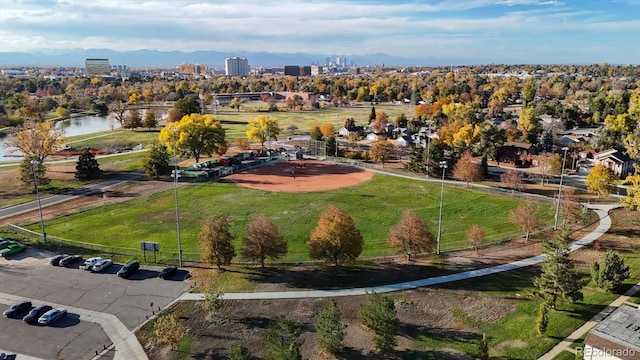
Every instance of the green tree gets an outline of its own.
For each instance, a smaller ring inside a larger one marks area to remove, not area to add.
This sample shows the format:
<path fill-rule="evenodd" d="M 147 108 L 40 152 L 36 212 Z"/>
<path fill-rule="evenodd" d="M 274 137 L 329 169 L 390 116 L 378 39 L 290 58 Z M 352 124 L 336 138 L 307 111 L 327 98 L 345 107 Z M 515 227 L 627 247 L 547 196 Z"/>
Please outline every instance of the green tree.
<path fill-rule="evenodd" d="M 397 346 L 397 341 L 395 337 L 397 333 L 398 322 L 394 300 L 389 297 L 383 296 L 374 292 L 367 295 L 367 302 L 362 305 L 358 313 L 358 318 L 362 324 L 371 329 L 374 333 L 374 342 L 377 349 L 382 353 L 387 353 Z"/>
<path fill-rule="evenodd" d="M 170 157 L 167 151 L 166 146 L 157 141 L 153 141 L 150 146 L 150 150 L 145 154 L 142 165 L 147 176 L 158 178 L 163 175 L 167 175 L 171 172 L 169 164 L 169 159 Z"/>
<path fill-rule="evenodd" d="M 538 336 L 543 336 L 547 329 L 549 320 L 548 315 L 548 307 L 546 303 L 542 303 L 541 305 L 540 303 L 538 315 L 536 319 L 536 330 L 538 334 Z"/>
<path fill-rule="evenodd" d="M 49 185 L 50 181 L 46 176 L 46 172 L 47 170 L 46 165 L 40 162 L 32 163 L 35 159 L 29 157 L 25 157 L 19 164 L 17 179 L 19 183 L 19 187 L 26 190 L 29 189 L 35 191 L 35 180 L 39 186 Z"/>
<path fill-rule="evenodd" d="M 225 135 L 225 131 L 219 122 L 209 115 L 192 114 L 183 117 L 179 122 L 169 123 L 160 131 L 159 140 L 170 150 L 176 149 L 178 154 L 182 154 L 195 158 L 196 163 L 199 162 L 200 157 L 205 154 L 211 155 L 215 153 L 222 155 L 227 151 L 227 141 Z"/>
<path fill-rule="evenodd" d="M 336 146 L 337 146 L 336 138 L 333 136 L 326 138 L 326 151 L 327 155 L 332 155 L 337 154 L 336 150 L 337 150 Z"/>
<path fill-rule="evenodd" d="M 247 347 L 243 344 L 239 342 L 235 342 L 237 343 L 232 344 L 229 355 L 229 359 L 232 360 L 250 360 L 252 356 L 251 357 L 251 353 Z"/>
<path fill-rule="evenodd" d="M 541 267 L 541 274 L 534 279 L 534 284 L 538 289 L 538 293 L 552 309 L 556 309 L 558 300 L 569 300 L 573 302 L 583 299 L 582 289 L 583 285 L 579 274 L 576 270 L 574 266 L 573 260 L 569 258 L 569 250 L 568 246 L 571 241 L 570 233 L 566 231 L 561 231 L 553 239 L 543 241 L 543 245 L 545 249 L 546 258 Z"/>
<path fill-rule="evenodd" d="M 630 277 L 630 269 L 629 265 L 626 265 L 623 258 L 610 249 L 605 255 L 601 263 L 596 261 L 591 264 L 591 275 L 593 280 L 598 287 L 610 293 L 616 290 L 624 281 Z"/>
<path fill-rule="evenodd" d="M 181 114 L 185 115 L 196 114 L 200 114 L 201 110 L 200 104 L 196 98 L 190 96 L 186 96 L 176 101 L 173 107 L 178 110 Z"/>
<path fill-rule="evenodd" d="M 395 145 L 393 142 L 386 140 L 381 140 L 373 143 L 370 148 L 370 157 L 374 162 L 381 163 L 383 168 L 385 163 L 394 156 L 397 150 Z"/>
<path fill-rule="evenodd" d="M 256 118 L 251 120 L 250 120 L 248 124 L 248 128 L 245 133 L 246 133 L 248 139 L 252 141 L 258 142 L 261 144 L 261 148 L 264 147 L 264 142 L 269 139 L 276 140 L 280 134 L 281 130 L 276 119 L 271 117 L 264 116 L 260 116 Z"/>
<path fill-rule="evenodd" d="M 376 111 L 374 105 L 373 107 L 372 105 L 371 110 L 368 121 L 369 125 L 370 124 L 374 121 L 376 120 L 377 114 L 376 116 Z"/>
<path fill-rule="evenodd" d="M 418 252 L 432 251 L 435 245 L 435 238 L 420 217 L 409 209 L 405 209 L 397 225 L 391 228 L 387 242 L 392 247 L 401 248 L 405 254 L 408 262 L 411 262 L 411 254 Z"/>
<path fill-rule="evenodd" d="M 211 264 L 215 263 L 220 271 L 223 265 L 229 265 L 236 254 L 232 244 L 233 238 L 230 232 L 230 224 L 227 216 L 223 215 L 214 215 L 213 217 L 205 221 L 199 236 L 202 251 L 201 256 L 203 260 Z"/>
<path fill-rule="evenodd" d="M 63 119 L 69 119 L 70 117 L 70 111 L 63 107 L 57 107 L 56 110 L 56 116 L 57 116 Z"/>
<path fill-rule="evenodd" d="M 267 217 L 263 215 L 258 215 L 250 221 L 246 234 L 243 240 L 243 247 L 241 251 L 241 255 L 243 259 L 250 260 L 259 261 L 262 268 L 264 268 L 266 258 L 275 259 L 285 255 L 288 251 L 286 242 L 283 235 L 279 231 L 273 222 Z"/>
<path fill-rule="evenodd" d="M 531 106 L 533 103 L 537 91 L 537 87 L 536 80 L 533 78 L 529 78 L 525 83 L 523 88 L 523 92 L 524 102 L 526 106 Z"/>
<path fill-rule="evenodd" d="M 360 231 L 356 228 L 352 218 L 342 209 L 330 205 L 321 215 L 318 224 L 312 233 L 310 239 L 307 244 L 309 251 L 309 256 L 313 259 L 324 259 L 332 262 L 336 267 L 341 260 L 354 260 L 361 254 L 363 245 L 363 239 Z"/>
<path fill-rule="evenodd" d="M 608 168 L 600 164 L 596 164 L 592 169 L 590 173 L 586 176 L 585 180 L 585 184 L 590 192 L 597 194 L 598 197 L 605 196 L 615 191 L 616 187 L 614 184 L 615 179 L 615 175 Z"/>
<path fill-rule="evenodd" d="M 102 174 L 102 172 L 99 167 L 99 165 L 93 153 L 88 149 L 84 149 L 83 153 L 79 157 L 76 166 L 75 178 L 82 180 L 88 180 L 100 178 Z"/>
<path fill-rule="evenodd" d="M 310 138 L 317 141 L 322 140 L 323 136 L 320 126 L 314 124 L 314 125 L 311 126 L 310 131 Z"/>
<path fill-rule="evenodd" d="M 341 322 L 341 314 L 336 302 L 335 299 L 331 299 L 329 303 L 326 307 L 319 311 L 316 317 L 316 333 L 318 346 L 323 350 L 333 354 L 340 352 L 344 346 L 344 341 L 346 334 L 346 325 Z"/>
<path fill-rule="evenodd" d="M 269 324 L 265 334 L 265 341 L 266 351 L 265 360 L 297 360 L 302 359 L 301 350 L 301 346 L 303 342 L 299 339 L 300 329 L 293 321 L 286 319 L 284 315 L 278 315 L 276 319 Z"/>

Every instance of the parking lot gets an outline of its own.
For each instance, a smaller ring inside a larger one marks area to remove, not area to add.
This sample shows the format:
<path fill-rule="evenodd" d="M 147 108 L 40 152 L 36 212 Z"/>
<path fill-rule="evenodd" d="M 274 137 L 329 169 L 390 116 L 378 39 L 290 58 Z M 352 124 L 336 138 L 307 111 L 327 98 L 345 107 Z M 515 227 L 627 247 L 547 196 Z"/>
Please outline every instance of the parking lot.
<path fill-rule="evenodd" d="M 48 260 L 53 254 L 41 253 L 30 249 L 7 259 L 0 259 L 0 293 L 8 294 L 29 300 L 36 306 L 42 303 L 54 304 L 115 315 L 130 331 L 154 313 L 168 304 L 188 289 L 188 285 L 184 280 L 189 274 L 185 271 L 179 271 L 167 280 L 156 278 L 161 267 L 144 266 L 126 280 L 115 275 L 123 264 L 115 264 L 99 274 L 77 269 L 82 262 L 77 262 L 69 268 L 56 267 L 49 264 Z M 56 358 L 71 359 L 90 359 L 95 355 L 95 351 L 111 344 L 109 337 L 97 322 L 84 321 L 81 315 L 70 310 L 69 315 L 50 326 L 36 326 L 24 324 L 20 319 L 0 318 L 0 349 L 46 359 Z M 0 307 L 3 311 L 8 307 L 5 303 Z"/>

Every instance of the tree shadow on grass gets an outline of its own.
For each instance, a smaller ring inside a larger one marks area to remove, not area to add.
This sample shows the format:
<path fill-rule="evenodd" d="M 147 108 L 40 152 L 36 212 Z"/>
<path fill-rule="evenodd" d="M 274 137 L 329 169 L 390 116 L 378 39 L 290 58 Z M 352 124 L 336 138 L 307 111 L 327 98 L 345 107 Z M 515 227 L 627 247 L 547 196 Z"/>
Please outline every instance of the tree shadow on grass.
<path fill-rule="evenodd" d="M 432 266 L 411 264 L 400 264 L 391 263 L 383 265 L 367 264 L 363 266 L 316 266 L 300 269 L 291 270 L 285 269 L 273 269 L 255 274 L 251 274 L 248 278 L 253 281 L 261 283 L 284 284 L 292 288 L 326 290 L 347 288 L 377 286 L 417 280 L 452 273 L 449 271 Z"/>
<path fill-rule="evenodd" d="M 457 290 L 461 289 L 471 291 L 487 291 L 508 292 L 516 294 L 520 294 L 532 287 L 533 278 L 540 274 L 540 266 L 534 265 L 518 269 L 481 277 L 451 282 L 433 286 L 435 288 L 440 288 L 444 289 Z"/>

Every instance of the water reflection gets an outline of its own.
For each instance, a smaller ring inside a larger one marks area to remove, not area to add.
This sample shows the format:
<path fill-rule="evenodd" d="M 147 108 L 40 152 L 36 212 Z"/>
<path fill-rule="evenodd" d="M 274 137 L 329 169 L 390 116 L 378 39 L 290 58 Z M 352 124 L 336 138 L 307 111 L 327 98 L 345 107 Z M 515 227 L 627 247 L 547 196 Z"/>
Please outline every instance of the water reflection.
<path fill-rule="evenodd" d="M 56 125 L 64 130 L 65 137 L 75 136 L 113 130 L 121 127 L 120 123 L 112 119 L 108 116 L 82 116 L 57 122 Z M 6 146 L 8 140 L 8 136 L 0 139 L 0 162 L 15 161 L 20 158 L 22 154 L 18 151 L 14 152 Z"/>

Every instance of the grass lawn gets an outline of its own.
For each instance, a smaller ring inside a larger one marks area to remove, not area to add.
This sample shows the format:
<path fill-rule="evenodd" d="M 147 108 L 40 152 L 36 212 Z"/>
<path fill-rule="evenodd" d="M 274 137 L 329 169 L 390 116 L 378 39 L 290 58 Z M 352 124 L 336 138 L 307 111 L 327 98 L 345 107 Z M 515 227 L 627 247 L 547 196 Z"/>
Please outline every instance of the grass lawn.
<path fill-rule="evenodd" d="M 330 204 L 343 208 L 354 220 L 364 239 L 363 259 L 397 253 L 386 245 L 389 228 L 396 224 L 404 207 L 414 210 L 427 224 L 433 233 L 437 233 L 440 189 L 439 184 L 376 174 L 372 180 L 359 186 L 326 192 L 294 193 L 274 193 L 238 187 L 232 183 L 218 182 L 184 184 L 178 189 L 182 247 L 186 258 L 198 259 L 199 250 L 198 234 L 204 219 L 213 214 L 225 214 L 230 216 L 232 234 L 238 239 L 243 237 L 248 222 L 259 213 L 269 216 L 283 233 L 289 245 L 289 253 L 282 261 L 291 262 L 308 260 L 306 243 L 319 218 L 321 212 Z M 111 246 L 137 249 L 141 240 L 159 242 L 164 253 L 177 251 L 174 192 L 166 191 L 149 196 L 86 211 L 47 222 L 47 233 L 52 236 L 78 241 L 97 243 Z M 509 195 L 503 196 L 457 187 L 445 187 L 441 249 L 445 250 L 465 244 L 465 234 L 471 224 L 479 223 L 485 232 L 487 239 L 504 239 L 518 233 L 518 229 L 507 220 L 509 211 L 517 206 L 520 200 Z M 552 219 L 552 205 L 545 205 L 545 222 L 550 223 Z M 37 231 L 37 224 L 33 224 L 32 229 Z M 240 240 L 236 240 L 236 249 L 240 244 Z"/>

